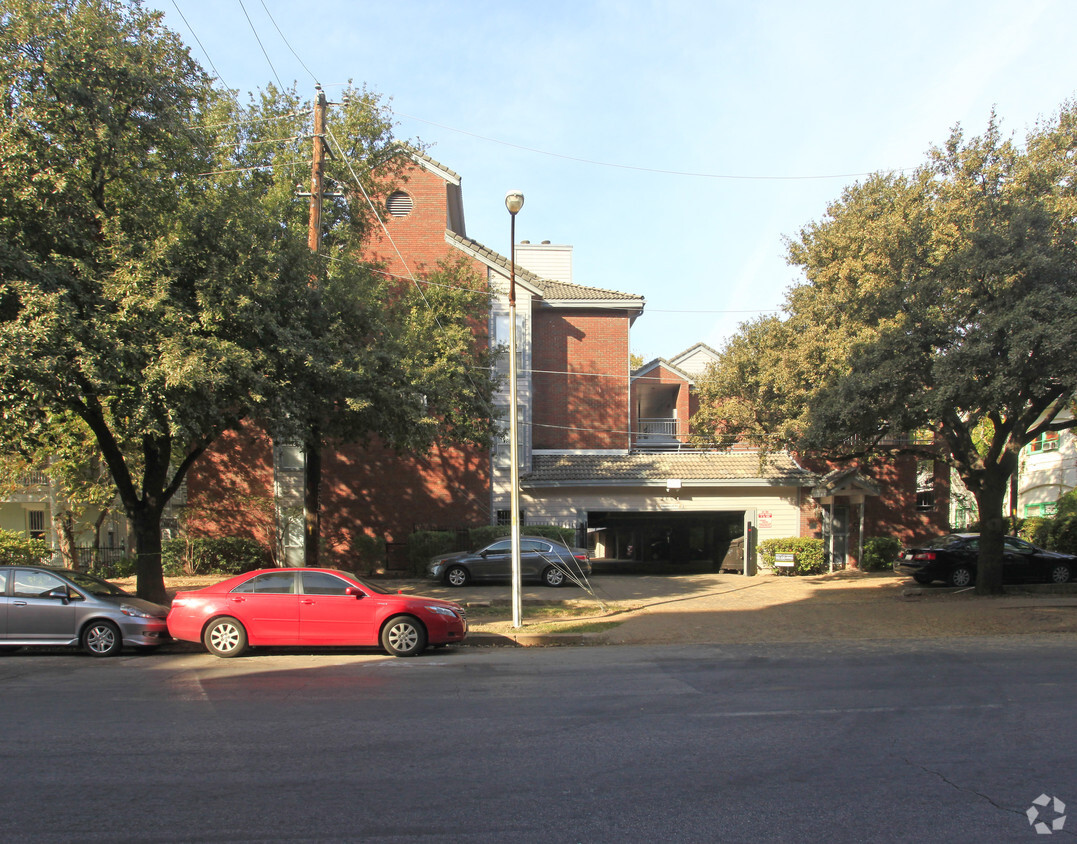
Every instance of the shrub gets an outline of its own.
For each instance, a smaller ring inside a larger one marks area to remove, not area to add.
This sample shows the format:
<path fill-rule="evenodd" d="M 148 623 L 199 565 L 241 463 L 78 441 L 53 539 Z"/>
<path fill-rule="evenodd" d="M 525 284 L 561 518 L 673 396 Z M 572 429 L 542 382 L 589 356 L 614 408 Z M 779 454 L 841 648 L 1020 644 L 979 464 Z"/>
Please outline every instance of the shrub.
<path fill-rule="evenodd" d="M 413 571 L 421 574 L 425 572 L 425 567 L 430 558 L 439 554 L 449 553 L 455 550 L 456 537 L 453 531 L 417 531 L 408 537 L 408 556 Z"/>
<path fill-rule="evenodd" d="M 770 539 L 759 543 L 757 550 L 762 566 L 773 568 L 776 553 L 795 553 L 795 573 L 800 574 L 816 574 L 825 572 L 825 556 L 822 540 L 808 537 L 790 537 L 786 538 Z"/>
<path fill-rule="evenodd" d="M 1072 554 L 1077 552 L 1077 514 L 1067 516 L 1059 516 L 1050 521 L 1048 528 L 1048 539 L 1045 544 L 1052 550 Z"/>
<path fill-rule="evenodd" d="M 0 564 L 47 564 L 53 554 L 46 540 L 27 538 L 18 533 L 0 529 Z"/>
<path fill-rule="evenodd" d="M 208 574 L 222 574 L 233 575 L 270 566 L 270 557 L 266 548 L 254 540 L 241 537 L 221 537 L 217 538 L 193 538 L 168 540 L 162 544 L 162 566 L 167 573 Z"/>
<path fill-rule="evenodd" d="M 1017 535 L 1029 542 L 1037 546 L 1046 547 L 1049 541 L 1050 524 L 1050 520 L 1042 517 L 1030 517 L 1023 520 L 1018 529 Z"/>
<path fill-rule="evenodd" d="M 873 537 L 866 540 L 864 544 L 863 560 L 861 562 L 861 568 L 866 571 L 879 571 L 891 569 L 901 550 L 901 542 L 893 537 Z"/>
<path fill-rule="evenodd" d="M 356 573 L 369 574 L 384 565 L 386 554 L 385 539 L 372 537 L 365 534 L 358 534 L 353 536 L 351 542 L 352 558 L 353 562 L 352 567 Z"/>

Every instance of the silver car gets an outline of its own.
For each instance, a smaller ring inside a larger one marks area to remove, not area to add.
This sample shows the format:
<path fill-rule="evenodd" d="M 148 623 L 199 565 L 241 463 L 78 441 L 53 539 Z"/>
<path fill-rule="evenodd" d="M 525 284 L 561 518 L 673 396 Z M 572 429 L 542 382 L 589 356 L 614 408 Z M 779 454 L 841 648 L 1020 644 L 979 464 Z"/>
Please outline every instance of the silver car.
<path fill-rule="evenodd" d="M 556 587 L 579 581 L 592 572 L 588 553 L 585 549 L 569 547 L 559 541 L 533 536 L 522 536 L 520 540 L 521 550 L 521 575 L 523 579 L 538 580 L 547 586 Z M 511 577 L 511 538 L 502 538 L 479 550 L 439 555 L 431 560 L 427 569 L 427 577 L 455 587 L 462 587 L 474 580 L 505 579 Z"/>
<path fill-rule="evenodd" d="M 0 566 L 0 651 L 11 651 L 23 646 L 80 646 L 90 655 L 104 657 L 118 654 L 126 644 L 149 651 L 170 639 L 166 624 L 168 608 L 130 595 L 112 584 L 94 576 L 70 570 L 23 565 L 17 566 Z"/>

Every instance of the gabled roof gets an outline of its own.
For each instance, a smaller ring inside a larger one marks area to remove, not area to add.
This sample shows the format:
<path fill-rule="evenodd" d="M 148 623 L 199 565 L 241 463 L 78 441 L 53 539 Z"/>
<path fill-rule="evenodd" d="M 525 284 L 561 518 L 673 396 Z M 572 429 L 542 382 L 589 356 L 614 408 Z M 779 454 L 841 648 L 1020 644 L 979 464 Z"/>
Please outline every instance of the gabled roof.
<path fill-rule="evenodd" d="M 461 184 L 461 176 L 434 159 L 424 152 L 404 143 L 402 147 L 407 154 L 420 166 L 443 179 L 457 186 Z"/>
<path fill-rule="evenodd" d="M 609 290 L 544 279 L 517 264 L 515 270 L 516 281 L 529 287 L 547 303 L 562 302 L 577 305 L 584 303 L 618 307 L 643 307 L 644 297 Z M 509 259 L 476 241 L 447 230 L 445 236 L 448 243 L 502 273 L 507 277 L 511 270 Z"/>
<path fill-rule="evenodd" d="M 690 384 L 694 383 L 693 378 L 691 375 L 679 369 L 671 363 L 663 358 L 657 358 L 640 367 L 631 373 L 632 380 L 644 377 L 656 369 L 665 369 L 671 372 L 676 376 L 684 380 Z"/>
<path fill-rule="evenodd" d="M 818 476 L 802 468 L 786 453 L 769 454 L 762 461 L 759 452 L 698 452 L 610 455 L 571 454 L 563 455 L 534 454 L 532 471 L 522 479 L 523 485 L 529 487 L 582 486 L 666 486 L 669 480 L 681 480 L 692 486 L 812 486 L 819 481 Z"/>
<path fill-rule="evenodd" d="M 862 494 L 873 496 L 878 496 L 882 490 L 877 484 L 861 475 L 856 468 L 846 468 L 832 471 L 820 479 L 812 490 L 812 497 L 817 498 L 823 498 L 835 495 Z"/>
<path fill-rule="evenodd" d="M 694 357 L 702 356 L 710 359 L 716 361 L 720 359 L 720 354 L 706 343 L 699 342 L 669 360 L 675 366 L 679 367 Z"/>

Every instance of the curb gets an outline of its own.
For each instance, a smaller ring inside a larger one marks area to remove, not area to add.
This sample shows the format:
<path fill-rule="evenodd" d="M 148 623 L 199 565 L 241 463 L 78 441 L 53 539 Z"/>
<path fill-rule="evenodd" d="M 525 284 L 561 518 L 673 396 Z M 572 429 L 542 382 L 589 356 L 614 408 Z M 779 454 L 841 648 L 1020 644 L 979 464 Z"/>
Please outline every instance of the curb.
<path fill-rule="evenodd" d="M 541 634 L 515 633 L 505 634 L 483 633 L 470 633 L 458 646 L 469 647 L 551 647 L 596 644 L 601 640 L 595 638 L 604 634 Z"/>

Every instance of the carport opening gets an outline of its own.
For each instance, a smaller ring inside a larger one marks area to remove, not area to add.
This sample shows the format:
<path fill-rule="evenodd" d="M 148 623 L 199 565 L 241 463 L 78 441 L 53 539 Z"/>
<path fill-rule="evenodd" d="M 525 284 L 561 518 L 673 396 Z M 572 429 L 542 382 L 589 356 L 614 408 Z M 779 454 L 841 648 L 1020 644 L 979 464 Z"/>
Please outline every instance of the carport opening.
<path fill-rule="evenodd" d="M 678 564 L 709 563 L 711 568 L 738 571 L 743 569 L 743 553 L 744 511 L 691 513 L 599 511 L 590 511 L 587 522 L 588 546 L 596 560 Z"/>

